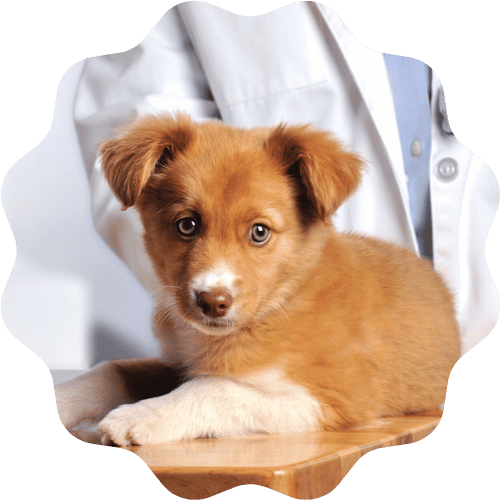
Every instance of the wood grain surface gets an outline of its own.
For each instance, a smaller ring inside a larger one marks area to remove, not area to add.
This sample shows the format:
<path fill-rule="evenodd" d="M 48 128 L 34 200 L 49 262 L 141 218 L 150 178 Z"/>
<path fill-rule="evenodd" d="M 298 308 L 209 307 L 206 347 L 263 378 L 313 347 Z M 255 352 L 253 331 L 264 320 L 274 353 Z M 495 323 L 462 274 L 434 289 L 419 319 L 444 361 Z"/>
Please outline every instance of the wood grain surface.
<path fill-rule="evenodd" d="M 415 442 L 429 435 L 439 422 L 442 411 L 434 411 L 424 413 L 383 419 L 371 427 L 339 432 L 321 432 L 290 435 L 257 436 L 242 438 L 204 439 L 152 446 L 133 446 L 126 448 L 143 459 L 164 486 L 171 492 L 181 497 L 193 499 L 206 498 L 239 485 L 252 484 L 262 485 L 295 498 L 317 498 L 330 492 L 336 487 L 358 459 L 369 451 L 378 448 Z"/>

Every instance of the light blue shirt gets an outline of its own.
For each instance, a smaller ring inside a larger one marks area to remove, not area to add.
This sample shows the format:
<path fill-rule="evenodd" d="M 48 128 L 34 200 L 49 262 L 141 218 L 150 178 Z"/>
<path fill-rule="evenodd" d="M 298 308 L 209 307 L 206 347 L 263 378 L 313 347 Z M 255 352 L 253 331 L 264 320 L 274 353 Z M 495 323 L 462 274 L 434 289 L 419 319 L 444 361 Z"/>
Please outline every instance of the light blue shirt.
<path fill-rule="evenodd" d="M 399 56 L 384 54 L 385 61 L 392 89 L 399 132 L 403 155 L 405 171 L 408 179 L 408 188 L 410 200 L 410 210 L 419 245 L 420 251 L 422 256 L 432 259 L 432 226 L 430 202 L 429 177 L 429 171 L 431 144 L 430 86 L 429 81 L 430 68 L 424 63 L 415 59 Z"/>

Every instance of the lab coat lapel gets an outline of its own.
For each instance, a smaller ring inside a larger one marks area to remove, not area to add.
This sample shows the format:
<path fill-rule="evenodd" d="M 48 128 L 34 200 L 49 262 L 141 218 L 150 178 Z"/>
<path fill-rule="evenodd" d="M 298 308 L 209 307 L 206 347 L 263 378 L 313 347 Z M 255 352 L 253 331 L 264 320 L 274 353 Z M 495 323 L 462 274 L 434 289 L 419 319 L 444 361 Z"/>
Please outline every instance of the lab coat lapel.
<path fill-rule="evenodd" d="M 411 225 L 411 216 L 409 208 L 409 197 L 400 140 L 392 94 L 383 54 L 367 48 L 358 41 L 335 13 L 323 5 L 316 4 L 321 13 L 341 51 L 369 111 L 376 129 L 386 150 L 392 172 L 396 179 L 403 201 L 409 225 Z"/>

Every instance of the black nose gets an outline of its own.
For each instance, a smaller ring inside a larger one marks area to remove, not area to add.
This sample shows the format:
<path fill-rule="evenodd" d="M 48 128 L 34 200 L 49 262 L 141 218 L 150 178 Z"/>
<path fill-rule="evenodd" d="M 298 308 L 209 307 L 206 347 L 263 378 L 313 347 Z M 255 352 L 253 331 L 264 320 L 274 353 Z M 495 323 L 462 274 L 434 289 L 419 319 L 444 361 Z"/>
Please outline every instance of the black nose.
<path fill-rule="evenodd" d="M 197 294 L 197 305 L 201 308 L 204 315 L 214 318 L 223 317 L 231 306 L 232 304 L 232 297 L 225 289 L 215 288 L 209 291 L 204 291 Z"/>

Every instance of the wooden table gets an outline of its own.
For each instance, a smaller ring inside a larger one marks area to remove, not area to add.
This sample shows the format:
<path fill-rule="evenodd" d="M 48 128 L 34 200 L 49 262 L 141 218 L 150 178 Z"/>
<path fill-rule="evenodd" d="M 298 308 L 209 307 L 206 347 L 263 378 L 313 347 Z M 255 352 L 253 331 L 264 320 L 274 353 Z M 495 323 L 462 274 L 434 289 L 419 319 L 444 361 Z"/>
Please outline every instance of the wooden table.
<path fill-rule="evenodd" d="M 419 414 L 385 419 L 375 427 L 339 432 L 321 432 L 290 435 L 257 436 L 245 438 L 205 439 L 153 446 L 133 446 L 126 448 L 143 459 L 164 486 L 171 492 L 180 497 L 202 499 L 240 485 L 251 484 L 262 485 L 295 498 L 316 498 L 326 494 L 336 487 L 359 458 L 369 451 L 377 448 L 415 442 L 429 435 L 439 422 L 442 411 L 433 411 Z"/>

